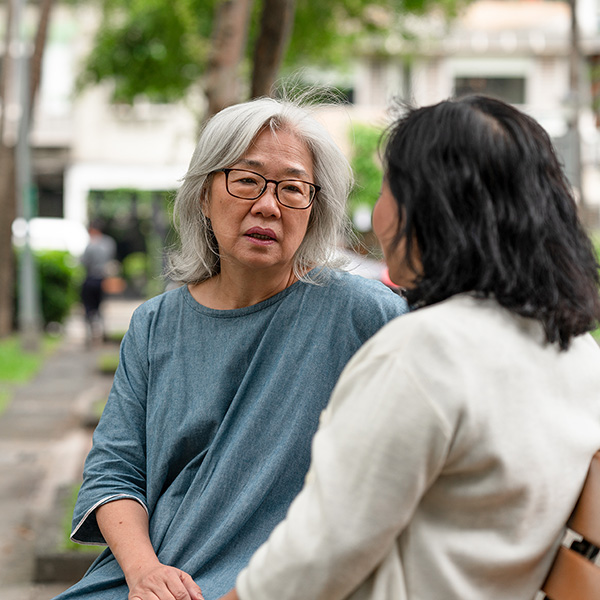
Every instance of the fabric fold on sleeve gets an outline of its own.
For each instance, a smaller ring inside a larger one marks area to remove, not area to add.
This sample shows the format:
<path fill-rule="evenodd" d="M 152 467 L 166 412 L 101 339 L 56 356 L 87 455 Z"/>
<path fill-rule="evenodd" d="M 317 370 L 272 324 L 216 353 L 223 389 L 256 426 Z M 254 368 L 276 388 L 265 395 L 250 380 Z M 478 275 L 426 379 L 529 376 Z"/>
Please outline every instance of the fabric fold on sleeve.
<path fill-rule="evenodd" d="M 148 515 L 148 510 L 146 505 L 134 496 L 123 494 L 117 494 L 102 499 L 90 508 L 84 515 L 81 521 L 74 527 L 70 537 L 71 541 L 82 544 L 107 546 L 106 542 L 101 534 L 98 539 L 99 528 L 97 522 L 95 514 L 96 509 L 103 505 L 113 501 L 124 499 L 131 499 L 140 503 Z"/>

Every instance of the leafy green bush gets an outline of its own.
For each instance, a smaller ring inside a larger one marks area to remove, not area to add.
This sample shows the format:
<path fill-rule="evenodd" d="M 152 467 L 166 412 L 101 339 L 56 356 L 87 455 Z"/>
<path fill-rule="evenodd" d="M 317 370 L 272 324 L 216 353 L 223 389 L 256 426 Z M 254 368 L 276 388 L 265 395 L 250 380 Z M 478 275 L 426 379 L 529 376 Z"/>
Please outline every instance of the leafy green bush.
<path fill-rule="evenodd" d="M 45 325 L 52 322 L 63 323 L 74 305 L 79 299 L 79 291 L 82 280 L 82 270 L 68 252 L 54 251 L 36 253 L 41 287 L 41 297 L 42 313 Z"/>
<path fill-rule="evenodd" d="M 40 294 L 41 310 L 44 326 L 54 322 L 62 324 L 79 298 L 79 291 L 83 278 L 83 271 L 74 258 L 67 251 L 39 251 L 34 253 L 34 257 L 36 264 Z M 15 316 L 18 314 L 18 303 L 19 290 L 18 287 L 15 294 L 16 304 Z M 17 262 L 21 260 L 20 252 L 17 256 Z"/>
<path fill-rule="evenodd" d="M 381 131 L 374 127 L 362 124 L 355 124 L 353 128 L 353 152 L 351 163 L 356 179 L 356 185 L 349 198 L 349 207 L 351 215 L 361 207 L 373 208 L 378 198 L 382 179 L 382 169 L 379 163 L 377 153 Z"/>
<path fill-rule="evenodd" d="M 144 295 L 146 286 L 148 281 L 148 259 L 146 253 L 142 252 L 134 252 L 129 254 L 123 259 L 122 264 L 123 275 L 131 289 L 140 295 Z"/>

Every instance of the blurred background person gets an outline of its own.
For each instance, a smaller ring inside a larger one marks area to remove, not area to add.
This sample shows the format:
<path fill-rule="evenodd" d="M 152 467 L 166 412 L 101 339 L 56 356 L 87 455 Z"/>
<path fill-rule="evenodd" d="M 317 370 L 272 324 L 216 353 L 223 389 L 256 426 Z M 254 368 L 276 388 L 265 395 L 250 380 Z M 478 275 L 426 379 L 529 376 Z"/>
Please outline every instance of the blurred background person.
<path fill-rule="evenodd" d="M 81 300 L 85 311 L 86 333 L 86 340 L 89 345 L 95 340 L 102 339 L 104 330 L 101 307 L 104 296 L 103 284 L 107 277 L 114 274 L 114 263 L 116 256 L 116 243 L 113 238 L 104 233 L 102 223 L 98 220 L 92 220 L 88 228 L 90 239 L 81 258 L 81 263 L 85 269 L 85 277 L 81 291 Z"/>

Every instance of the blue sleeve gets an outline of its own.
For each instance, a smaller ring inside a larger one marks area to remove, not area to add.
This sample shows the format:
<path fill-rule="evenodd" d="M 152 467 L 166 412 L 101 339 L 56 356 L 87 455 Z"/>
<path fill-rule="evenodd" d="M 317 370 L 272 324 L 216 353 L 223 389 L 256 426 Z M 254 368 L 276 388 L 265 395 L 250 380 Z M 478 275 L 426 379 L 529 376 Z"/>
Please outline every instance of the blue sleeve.
<path fill-rule="evenodd" d="M 352 321 L 355 334 L 359 337 L 361 344 L 365 342 L 390 321 L 410 311 L 405 299 L 380 282 L 366 279 L 357 275 L 347 275 L 347 285 Z"/>
<path fill-rule="evenodd" d="M 71 539 L 76 542 L 90 544 L 106 544 L 97 524 L 95 510 L 101 505 L 111 501 L 126 498 L 137 500 L 147 511 L 146 494 L 146 397 L 148 378 L 148 320 L 136 312 L 121 346 L 119 364 L 107 403 L 93 437 L 93 445 L 84 465 L 83 483 L 74 510 Z"/>

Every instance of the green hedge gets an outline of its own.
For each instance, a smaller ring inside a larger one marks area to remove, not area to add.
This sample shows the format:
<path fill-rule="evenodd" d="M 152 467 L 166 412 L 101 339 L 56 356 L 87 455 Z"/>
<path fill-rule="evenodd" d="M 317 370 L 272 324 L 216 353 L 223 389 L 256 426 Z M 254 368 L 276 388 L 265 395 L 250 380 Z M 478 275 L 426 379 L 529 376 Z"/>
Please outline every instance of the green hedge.
<path fill-rule="evenodd" d="M 83 277 L 83 269 L 68 252 L 60 251 L 39 251 L 34 253 L 34 257 L 37 269 L 40 294 L 41 310 L 44 327 L 50 323 L 64 323 L 73 306 L 79 299 L 79 292 Z M 15 295 L 16 303 L 15 318 L 18 319 L 18 298 L 19 292 L 18 285 Z M 17 257 L 17 263 L 21 258 L 20 253 Z"/>
<path fill-rule="evenodd" d="M 378 145 L 381 135 L 381 130 L 368 125 L 356 123 L 352 131 L 352 138 L 353 154 L 351 160 L 351 165 L 355 175 L 356 183 L 348 201 L 350 214 L 362 206 L 372 209 L 378 199 L 382 180 L 382 169 L 378 156 Z"/>

